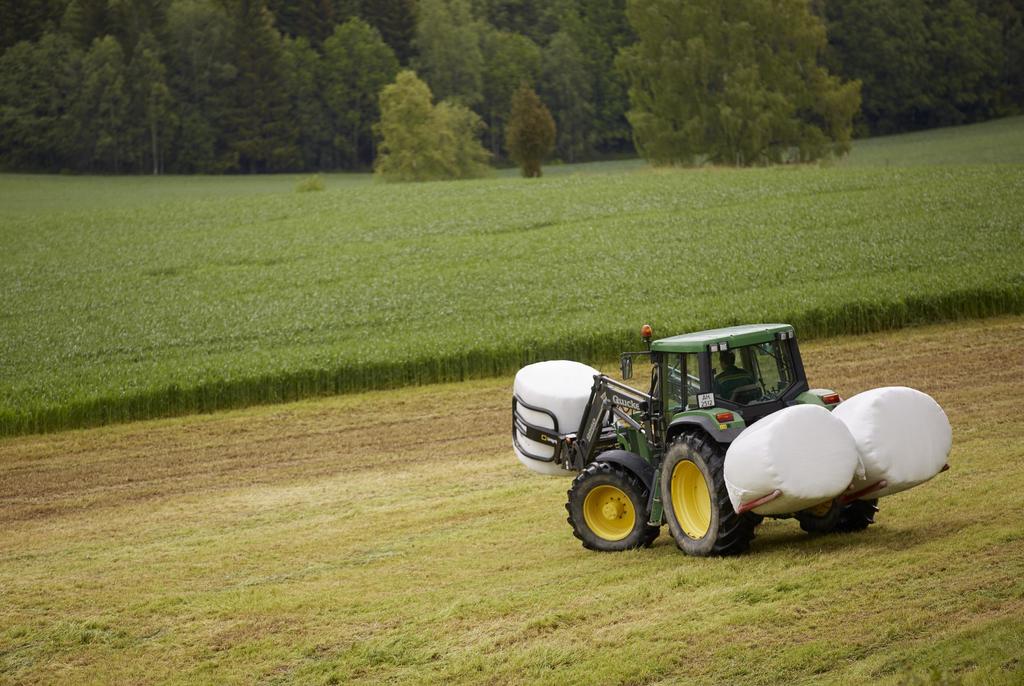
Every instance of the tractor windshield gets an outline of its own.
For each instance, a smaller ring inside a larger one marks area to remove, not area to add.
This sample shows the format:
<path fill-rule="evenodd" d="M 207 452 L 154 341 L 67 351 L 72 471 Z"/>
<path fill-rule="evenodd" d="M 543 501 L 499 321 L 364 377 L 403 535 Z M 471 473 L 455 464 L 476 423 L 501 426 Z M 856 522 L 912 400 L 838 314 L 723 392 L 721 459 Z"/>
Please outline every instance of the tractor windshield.
<path fill-rule="evenodd" d="M 748 405 L 772 401 L 780 397 L 785 390 L 795 382 L 795 376 L 789 348 L 782 341 L 773 341 L 726 350 L 712 355 L 714 386 L 716 396 L 735 403 Z"/>

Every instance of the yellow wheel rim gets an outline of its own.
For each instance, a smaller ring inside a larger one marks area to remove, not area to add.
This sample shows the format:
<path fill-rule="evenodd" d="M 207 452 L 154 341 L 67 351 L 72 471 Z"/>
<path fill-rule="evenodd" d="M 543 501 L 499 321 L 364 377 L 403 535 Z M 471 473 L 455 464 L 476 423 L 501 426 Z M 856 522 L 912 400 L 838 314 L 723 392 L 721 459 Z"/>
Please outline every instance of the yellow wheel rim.
<path fill-rule="evenodd" d="M 703 474 L 693 462 L 685 460 L 678 463 L 673 470 L 671 480 L 671 498 L 673 511 L 684 532 L 692 539 L 701 539 L 707 534 L 711 523 L 711 497 Z"/>
<path fill-rule="evenodd" d="M 832 509 L 833 501 L 829 500 L 814 507 L 807 509 L 807 512 L 816 517 L 825 517 L 830 511 Z"/>
<path fill-rule="evenodd" d="M 625 492 L 615 486 L 607 485 L 599 485 L 588 491 L 583 504 L 583 513 L 586 524 L 600 538 L 610 541 L 617 541 L 626 538 L 633 529 L 636 519 L 634 507 Z"/>

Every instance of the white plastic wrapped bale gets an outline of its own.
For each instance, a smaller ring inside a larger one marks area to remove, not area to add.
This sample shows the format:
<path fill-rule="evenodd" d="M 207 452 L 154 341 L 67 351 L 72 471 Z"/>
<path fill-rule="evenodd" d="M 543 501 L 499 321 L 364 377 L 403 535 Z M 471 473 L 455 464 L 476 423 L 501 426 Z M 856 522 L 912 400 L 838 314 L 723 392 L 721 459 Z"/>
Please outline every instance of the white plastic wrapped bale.
<path fill-rule="evenodd" d="M 762 515 L 791 513 L 814 506 L 837 496 L 845 491 L 860 468 L 859 455 L 853 438 L 845 425 L 821 406 L 799 405 L 781 410 L 762 419 L 742 432 L 730 446 L 725 456 L 724 477 L 731 502 L 737 511 L 744 505 L 765 497 L 777 490 L 782 494 L 751 511 Z"/>
<path fill-rule="evenodd" d="M 519 403 L 519 414 L 525 421 L 538 427 L 555 430 L 561 433 L 575 432 L 578 428 L 587 405 L 597 370 L 587 365 L 572 361 L 559 360 L 535 363 L 520 369 L 515 378 L 513 392 L 523 403 L 548 410 L 557 420 L 557 428 L 548 414 L 528 409 Z M 519 461 L 533 471 L 549 475 L 571 475 L 575 473 L 564 469 L 554 463 L 535 459 L 523 454 L 514 442 L 513 447 Z M 555 451 L 553 447 L 530 439 L 516 430 L 516 439 L 525 451 L 542 458 L 551 458 Z"/>
<path fill-rule="evenodd" d="M 952 430 L 947 417 L 941 407 L 929 395 L 909 387 L 881 387 L 864 392 L 850 398 L 835 408 L 832 414 L 846 425 L 856 442 L 865 470 L 864 476 L 854 481 L 853 490 L 857 492 L 884 481 L 886 486 L 864 494 L 863 498 L 875 498 L 903 491 L 930 479 L 940 472 L 947 463 L 952 443 Z"/>

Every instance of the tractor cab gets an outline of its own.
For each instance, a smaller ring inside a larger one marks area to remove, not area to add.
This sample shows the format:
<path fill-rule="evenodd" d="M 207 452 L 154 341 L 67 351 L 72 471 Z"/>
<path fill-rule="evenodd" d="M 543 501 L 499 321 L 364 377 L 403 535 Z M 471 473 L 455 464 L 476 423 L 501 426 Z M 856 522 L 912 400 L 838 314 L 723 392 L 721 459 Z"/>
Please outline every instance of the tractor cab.
<path fill-rule="evenodd" d="M 730 442 L 746 426 L 789 405 L 804 403 L 819 404 L 831 409 L 840 399 L 830 391 L 809 389 L 793 327 L 786 323 L 746 325 L 702 331 L 650 341 L 650 331 L 646 326 L 643 333 L 653 365 L 652 392 L 658 394 L 668 426 L 699 423 L 719 441 Z M 631 376 L 631 364 L 626 353 L 623 357 L 623 377 Z"/>
<path fill-rule="evenodd" d="M 718 407 L 738 413 L 748 424 L 793 403 L 808 387 L 793 327 L 783 324 L 757 324 L 710 330 L 657 340 L 651 344 L 652 362 L 661 366 L 664 408 L 669 419 L 683 412 Z"/>

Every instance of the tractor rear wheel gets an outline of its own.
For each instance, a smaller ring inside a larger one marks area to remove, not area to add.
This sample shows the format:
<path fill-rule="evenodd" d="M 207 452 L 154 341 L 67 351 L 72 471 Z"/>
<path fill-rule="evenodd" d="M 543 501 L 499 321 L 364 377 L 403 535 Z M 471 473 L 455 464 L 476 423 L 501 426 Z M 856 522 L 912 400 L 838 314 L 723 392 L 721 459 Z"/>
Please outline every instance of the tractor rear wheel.
<path fill-rule="evenodd" d="M 663 463 L 661 477 L 661 496 L 670 530 L 679 548 L 688 554 L 698 556 L 739 554 L 745 552 L 754 536 L 754 529 L 761 518 L 750 513 L 737 514 L 733 508 L 726 489 L 723 473 L 725 451 L 723 447 L 706 436 L 697 434 L 683 434 L 670 446 Z"/>
<path fill-rule="evenodd" d="M 844 507 L 835 499 L 817 506 L 797 512 L 795 516 L 802 530 L 812 534 L 827 534 L 835 531 L 840 519 L 840 513 Z"/>
<path fill-rule="evenodd" d="M 846 505 L 840 505 L 837 500 L 832 502 L 830 507 L 821 506 L 796 513 L 796 517 L 803 531 L 814 534 L 825 534 L 835 532 L 851 532 L 865 529 L 874 522 L 874 515 L 878 510 L 876 498 L 871 500 L 856 500 Z"/>
<path fill-rule="evenodd" d="M 878 499 L 856 500 L 842 508 L 836 528 L 837 532 L 850 532 L 863 530 L 874 523 L 874 517 L 878 510 Z"/>
<path fill-rule="evenodd" d="M 585 548 L 598 551 L 619 551 L 649 546 L 659 534 L 661 528 L 648 525 L 649 515 L 649 490 L 637 476 L 619 466 L 601 462 L 594 462 L 589 465 L 575 478 L 569 491 L 566 507 L 569 515 L 567 521 L 572 526 L 574 536 L 580 540 Z"/>

